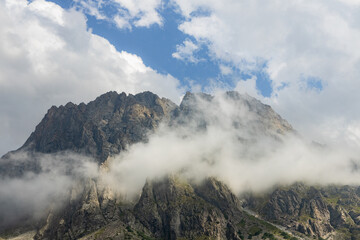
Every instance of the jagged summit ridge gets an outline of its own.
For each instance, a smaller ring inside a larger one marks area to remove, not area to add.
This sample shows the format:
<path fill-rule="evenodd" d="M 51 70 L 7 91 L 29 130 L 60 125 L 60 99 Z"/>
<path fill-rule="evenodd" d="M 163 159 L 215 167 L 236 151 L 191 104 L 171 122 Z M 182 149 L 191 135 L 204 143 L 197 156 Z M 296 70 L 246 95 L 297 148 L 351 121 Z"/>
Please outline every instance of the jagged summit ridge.
<path fill-rule="evenodd" d="M 134 95 L 122 93 L 109 92 L 100 96 L 87 104 L 82 103 L 78 105 L 72 103 L 68 103 L 64 106 L 56 107 L 51 107 L 39 125 L 22 147 L 21 149 L 45 153 L 50 153 L 67 150 L 86 154 L 95 157 L 101 162 L 105 161 L 108 156 L 113 154 L 117 154 L 131 144 L 137 142 L 145 140 L 147 132 L 155 129 L 163 118 L 169 116 L 169 113 L 177 106 L 169 100 L 164 98 L 160 98 L 156 95 L 150 92 L 145 92 Z"/>
<path fill-rule="evenodd" d="M 168 99 L 159 97 L 151 92 L 145 92 L 134 95 L 114 92 L 107 92 L 87 104 L 83 103 L 77 105 L 70 102 L 63 106 L 54 106 L 50 108 L 35 130 L 20 149 L 22 150 L 45 153 L 52 153 L 62 151 L 73 151 L 95 157 L 100 162 L 104 162 L 109 156 L 117 154 L 124 150 L 130 145 L 137 142 L 146 141 L 148 134 L 154 131 L 165 118 L 174 124 L 176 123 L 187 124 L 192 121 L 201 126 L 209 125 L 209 121 L 205 116 L 210 108 L 215 110 L 216 114 L 221 115 L 221 107 L 216 97 L 203 93 L 193 93 L 187 92 L 179 106 Z M 250 122 L 243 123 L 241 119 L 237 119 L 232 125 L 236 126 L 253 124 L 253 128 L 259 128 L 263 131 L 271 131 L 283 134 L 294 130 L 291 126 L 267 105 L 247 95 L 242 95 L 237 92 L 231 91 L 224 94 L 224 99 L 231 101 L 240 109 L 245 108 L 256 115 L 256 119 Z M 221 120 L 222 116 L 216 116 Z"/>

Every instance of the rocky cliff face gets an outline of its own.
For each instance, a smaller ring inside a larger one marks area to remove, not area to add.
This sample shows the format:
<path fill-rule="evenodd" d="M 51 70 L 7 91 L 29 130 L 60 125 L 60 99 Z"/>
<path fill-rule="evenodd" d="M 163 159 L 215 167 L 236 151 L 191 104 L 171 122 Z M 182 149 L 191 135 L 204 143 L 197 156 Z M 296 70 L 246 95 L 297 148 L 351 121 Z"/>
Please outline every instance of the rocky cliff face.
<path fill-rule="evenodd" d="M 200 183 L 190 183 L 176 176 L 171 176 L 164 179 L 150 182 L 145 185 L 140 199 L 134 208 L 134 214 L 139 221 L 158 239 L 242 239 L 246 238 L 251 239 L 261 239 L 262 236 L 278 236 L 281 240 L 283 232 L 275 227 L 261 220 L 252 217 L 242 210 L 240 201 L 231 191 L 228 187 L 221 182 L 213 178 L 209 178 Z"/>
<path fill-rule="evenodd" d="M 33 239 L 246 239 L 264 239 L 263 237 L 282 239 L 290 238 L 289 234 L 266 222 L 250 215 L 242 209 L 240 200 L 236 197 L 226 185 L 213 178 L 209 178 L 199 183 L 191 183 L 177 176 L 172 175 L 157 180 L 147 181 L 143 188 L 140 198 L 134 203 L 124 202 L 119 198 L 110 197 L 106 193 L 98 191 L 95 181 L 86 181 L 85 187 L 77 198 L 70 198 L 70 203 L 65 208 L 50 212 L 47 218 L 35 235 Z"/>
<path fill-rule="evenodd" d="M 226 238 L 226 230 L 227 220 L 221 210 L 198 195 L 193 187 L 188 183 L 171 177 L 161 181 L 146 182 L 139 202 L 135 205 L 134 212 L 138 220 L 158 238 L 175 239 L 182 237 L 187 238 L 192 238 L 199 237 L 203 235 L 218 239 L 222 239 Z M 239 209 L 234 209 L 234 211 L 239 211 Z"/>
<path fill-rule="evenodd" d="M 172 175 L 161 179 L 147 181 L 144 187 L 140 198 L 133 207 L 129 208 L 124 207 L 120 207 L 119 220 L 111 222 L 105 225 L 99 230 L 85 236 L 81 239 L 102 239 L 106 238 L 117 239 L 246 239 L 264 239 L 269 238 L 286 239 L 291 238 L 289 234 L 266 222 L 251 216 L 242 209 L 239 199 L 234 195 L 226 185 L 213 178 L 207 179 L 200 183 L 191 183 L 177 176 Z"/>

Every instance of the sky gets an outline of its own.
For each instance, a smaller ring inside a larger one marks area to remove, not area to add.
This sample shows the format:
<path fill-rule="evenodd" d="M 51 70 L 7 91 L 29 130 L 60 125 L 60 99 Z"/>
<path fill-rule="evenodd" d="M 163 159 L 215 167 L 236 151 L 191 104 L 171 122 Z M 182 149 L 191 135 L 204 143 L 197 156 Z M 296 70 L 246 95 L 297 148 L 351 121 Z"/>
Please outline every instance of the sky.
<path fill-rule="evenodd" d="M 307 139 L 329 144 L 343 143 L 355 146 L 360 146 L 360 93 L 360 0 L 220 0 L 109 0 L 105 1 L 81 0 L 0 0 L 0 155 L 20 147 L 52 105 L 64 105 L 70 101 L 77 103 L 91 101 L 101 94 L 112 90 L 134 94 L 148 90 L 179 103 L 186 91 L 202 91 L 210 93 L 227 90 L 234 90 L 251 95 L 270 105 Z"/>

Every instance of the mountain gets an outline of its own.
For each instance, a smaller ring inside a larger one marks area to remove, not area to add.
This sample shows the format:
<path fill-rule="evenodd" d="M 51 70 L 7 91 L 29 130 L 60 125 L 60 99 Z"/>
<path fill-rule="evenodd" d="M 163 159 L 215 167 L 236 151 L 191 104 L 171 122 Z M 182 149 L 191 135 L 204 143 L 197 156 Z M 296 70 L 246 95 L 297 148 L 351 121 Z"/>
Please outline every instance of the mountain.
<path fill-rule="evenodd" d="M 58 107 L 54 106 L 50 108 L 40 123 L 37 125 L 35 130 L 26 141 L 25 144 L 16 151 L 11 152 L 2 157 L 4 162 L 0 168 L 0 174 L 5 175 L 16 176 L 29 170 L 37 172 L 41 169 L 34 153 L 55 153 L 63 151 L 71 151 L 95 158 L 99 163 L 103 163 L 109 156 L 117 154 L 124 150 L 130 145 L 134 143 L 146 140 L 148 133 L 155 130 L 163 118 L 169 118 L 171 113 L 178 106 L 169 100 L 164 98 L 161 99 L 156 95 L 150 92 L 145 92 L 135 95 L 127 95 L 124 93 L 109 92 L 100 96 L 87 104 L 82 103 L 77 105 L 70 102 L 63 106 Z M 14 163 L 11 159 L 13 155 L 20 152 L 26 152 L 31 155 L 32 161 L 27 161 L 18 163 Z"/>
<path fill-rule="evenodd" d="M 244 146 L 247 150 L 265 140 L 280 145 L 285 135 L 297 135 L 296 131 L 270 107 L 251 97 L 234 92 L 213 95 L 187 92 L 179 106 L 167 99 L 161 98 L 149 91 L 134 95 L 109 91 L 88 104 L 82 103 L 78 105 L 71 103 L 58 107 L 52 106 L 22 147 L 3 156 L 0 163 L 0 175 L 3 182 L 16 187 L 18 181 L 31 182 L 30 187 L 41 180 L 50 181 L 50 193 L 36 204 L 28 205 L 20 201 L 26 207 L 19 208 L 18 200 L 0 195 L 0 210 L 4 213 L 0 217 L 0 236 L 6 239 L 17 235 L 39 239 L 306 239 L 310 238 L 357 239 L 360 213 L 359 188 L 342 186 L 319 187 L 302 184 L 275 187 L 270 193 L 237 195 L 223 182 L 215 177 L 207 176 L 200 179 L 186 176 L 186 168 L 146 180 L 141 191 L 136 196 L 130 197 L 116 190 L 116 185 L 108 185 L 104 176 L 111 171 L 113 159 L 127 153 L 135 145 L 148 143 L 159 131 L 174 131 L 182 139 L 190 139 L 215 127 L 220 132 L 230 133 L 235 145 Z M 88 174 L 88 168 L 96 165 L 97 174 Z M 64 187 L 60 195 L 53 191 L 58 186 Z M 60 183 L 51 188 L 53 179 L 61 179 Z M 42 191 L 34 187 L 38 196 Z M 215 163 L 205 158 L 210 165 Z M 24 194 L 17 195 L 27 199 Z"/>
<path fill-rule="evenodd" d="M 165 117 L 169 117 L 170 112 L 178 107 L 174 103 L 167 99 L 163 98 L 161 99 L 156 95 L 149 92 L 145 92 L 135 95 L 118 94 L 115 92 L 109 92 L 99 97 L 95 100 L 87 104 L 82 103 L 78 105 L 69 103 L 64 106 L 50 108 L 44 118 L 22 147 L 19 150 L 33 151 L 45 153 L 52 153 L 65 150 L 69 150 L 93 156 L 101 163 L 105 161 L 109 155 L 118 154 L 129 145 L 141 141 L 145 141 L 147 132 L 156 129 L 160 122 Z"/>

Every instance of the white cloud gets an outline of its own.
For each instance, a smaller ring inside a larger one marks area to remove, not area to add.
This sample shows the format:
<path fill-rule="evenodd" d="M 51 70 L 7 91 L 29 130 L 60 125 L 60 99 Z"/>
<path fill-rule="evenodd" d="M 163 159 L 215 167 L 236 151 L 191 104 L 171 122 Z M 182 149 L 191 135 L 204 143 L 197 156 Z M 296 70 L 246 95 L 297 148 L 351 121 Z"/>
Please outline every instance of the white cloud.
<path fill-rule="evenodd" d="M 263 118 L 266 107 L 262 108 L 254 99 L 245 95 L 236 101 L 227 97 L 219 91 L 210 102 L 197 98 L 197 104 L 191 118 L 187 119 L 186 117 L 181 120 L 184 124 L 179 126 L 175 124 L 170 127 L 162 125 L 157 133 L 151 135 L 147 143 L 140 143 L 132 145 L 129 149 L 109 161 L 109 171 L 103 177 L 104 182 L 128 196 L 139 194 L 146 179 L 160 178 L 168 174 L 179 174 L 196 181 L 210 176 L 218 178 L 228 184 L 236 194 L 249 190 L 260 191 L 267 190 L 278 184 L 290 184 L 301 181 L 311 184 L 359 184 L 359 171 L 355 170 L 353 164 L 358 164 L 359 148 L 341 145 L 325 147 L 307 143 L 295 134 L 288 133 L 281 136 L 276 130 L 279 125 L 278 121 L 272 122 L 272 117 Z M 196 127 L 205 123 L 206 127 L 198 128 Z M 269 127 L 269 123 L 274 125 Z"/>
<path fill-rule="evenodd" d="M 112 0 L 117 3 L 118 3 L 121 7 L 126 9 L 131 17 L 132 18 L 137 20 L 134 21 L 134 25 L 138 27 L 148 27 L 153 24 L 157 24 L 161 25 L 162 23 L 162 19 L 158 12 L 157 13 L 157 9 L 161 8 L 161 0 Z"/>
<path fill-rule="evenodd" d="M 249 94 L 249 95 L 254 97 L 260 99 L 262 98 L 260 93 L 256 86 L 256 81 L 257 79 L 254 75 L 253 77 L 249 79 L 243 80 L 238 81 L 238 82 L 234 90 L 235 90 L 243 94 Z"/>
<path fill-rule="evenodd" d="M 312 1 L 308 0 L 304 1 L 228 0 L 220 1 L 210 0 L 206 1 L 174 0 L 177 4 L 180 11 L 187 19 L 180 25 L 179 29 L 197 40 L 208 44 L 210 56 L 221 61 L 229 62 L 245 73 L 250 73 L 266 64 L 265 72 L 269 74 L 274 91 L 272 97 L 262 99 L 270 104 L 304 134 L 319 141 L 336 140 L 341 134 L 332 135 L 330 140 L 327 129 L 336 129 L 340 132 L 344 132 L 349 124 L 353 122 L 360 123 L 360 114 L 358 110 L 360 82 L 360 32 L 358 7 L 354 7 L 360 1 L 346 0 Z M 322 91 L 303 87 L 304 76 L 309 76 L 321 80 L 323 87 Z M 207 14 L 195 14 L 200 10 L 206 10 Z"/>
<path fill-rule="evenodd" d="M 341 2 L 351 5 L 355 6 L 359 6 L 360 5 L 360 1 L 358 0 L 338 0 Z"/>
<path fill-rule="evenodd" d="M 138 27 L 149 27 L 152 25 L 156 24 L 161 26 L 163 24 L 163 20 L 161 16 L 158 11 L 162 8 L 162 0 L 112 0 L 104 2 L 105 1 L 83 0 L 76 0 L 77 7 L 87 14 L 94 16 L 98 19 L 114 22 L 117 27 L 121 29 L 125 28 Z M 112 17 L 105 9 L 105 8 L 110 6 L 117 11 Z"/>
<path fill-rule="evenodd" d="M 131 24 L 129 23 L 129 19 L 126 18 L 119 15 L 117 15 L 114 17 L 114 21 L 116 25 L 119 29 L 127 29 L 125 28 L 131 29 Z"/>
<path fill-rule="evenodd" d="M 226 75 L 228 75 L 234 72 L 232 70 L 231 67 L 221 64 L 219 66 L 221 74 Z"/>
<path fill-rule="evenodd" d="M 195 63 L 199 62 L 201 60 L 194 56 L 194 55 L 198 50 L 199 52 L 199 46 L 192 41 L 188 39 L 187 39 L 181 44 L 176 46 L 176 52 L 173 53 L 172 56 L 173 57 L 180 60 Z"/>
<path fill-rule="evenodd" d="M 10 155 L 10 159 L 4 160 L 0 163 L 7 165 L 7 161 L 11 162 L 12 166 L 18 167 L 30 161 L 42 171 L 40 173 L 26 172 L 21 176 L 16 177 L 10 177 L 3 175 L 0 182 L 0 200 L 2 204 L 0 206 L 1 213 L 0 220 L 0 228 L 4 229 L 20 222 L 24 223 L 34 221 L 38 221 L 48 214 L 49 209 L 58 209 L 71 199 L 70 192 L 73 198 L 80 193 L 75 190 L 81 187 L 81 180 L 98 177 L 98 164 L 94 161 L 81 155 L 72 153 L 42 154 L 37 154 L 33 155 L 25 152 L 18 152 Z"/>
<path fill-rule="evenodd" d="M 103 4 L 103 1 L 89 0 L 85 1 L 81 0 L 75 0 L 74 2 L 78 4 L 78 8 L 82 9 L 84 12 L 95 17 L 96 19 L 103 20 L 107 19 L 107 17 L 103 14 L 99 10 Z"/>
<path fill-rule="evenodd" d="M 178 81 L 170 75 L 163 75 L 144 65 L 140 57 L 123 51 L 119 52 L 105 39 L 87 31 L 86 20 L 83 14 L 72 10 L 66 11 L 56 4 L 40 0 L 29 2 L 25 0 L 7 0 L 0 2 L 0 131 L 0 153 L 3 154 L 8 151 L 21 146 L 49 107 L 66 103 L 70 101 L 77 103 L 90 101 L 102 93 L 112 90 L 120 92 L 135 93 L 148 90 L 177 101 L 182 94 L 178 87 Z"/>

